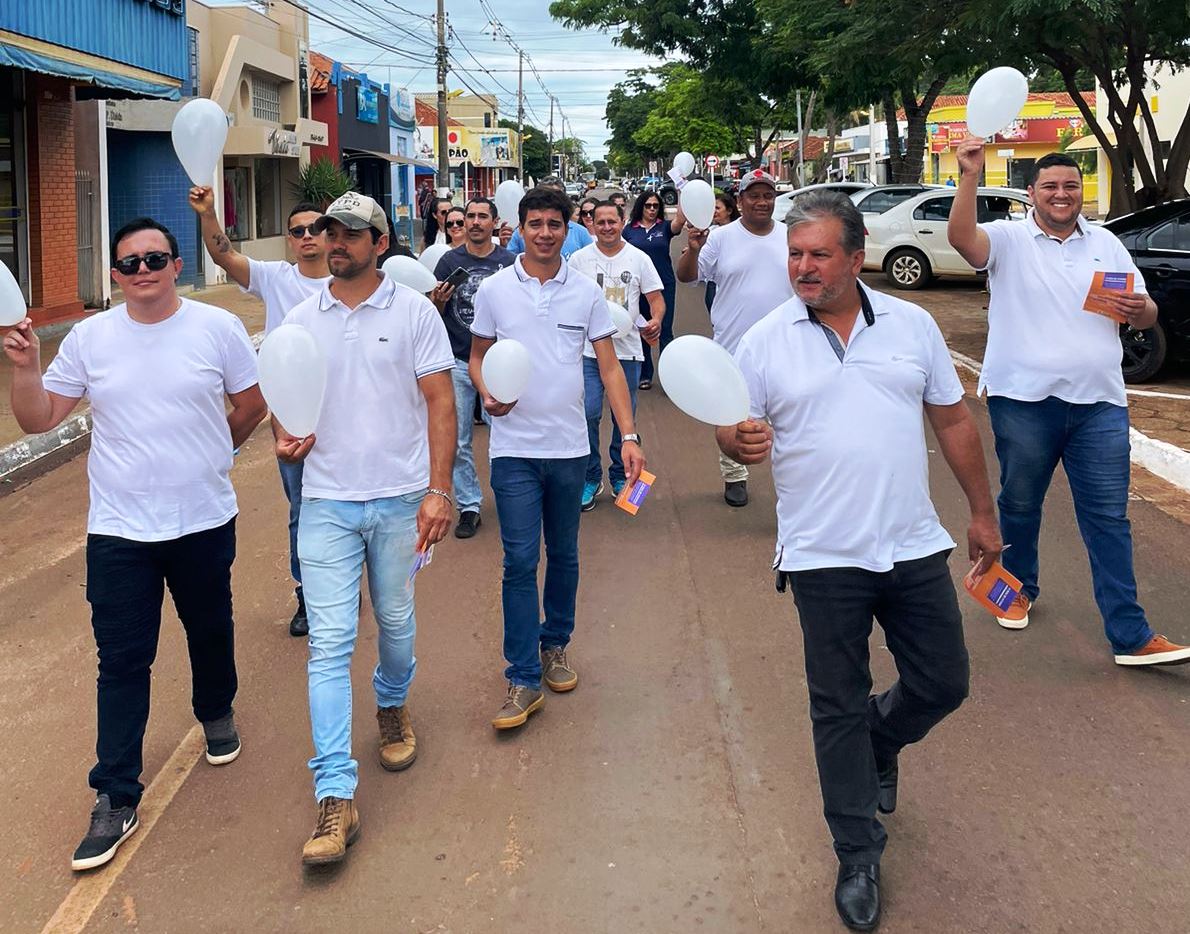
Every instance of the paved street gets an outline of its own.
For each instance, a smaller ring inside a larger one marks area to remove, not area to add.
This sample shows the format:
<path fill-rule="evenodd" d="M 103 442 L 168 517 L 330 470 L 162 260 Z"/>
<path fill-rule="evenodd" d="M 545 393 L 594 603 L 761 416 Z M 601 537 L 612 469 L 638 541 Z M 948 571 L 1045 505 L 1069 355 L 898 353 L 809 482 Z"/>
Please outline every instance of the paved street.
<path fill-rule="evenodd" d="M 640 426 L 657 484 L 640 516 L 631 519 L 604 500 L 583 519 L 579 618 L 572 656 L 583 678 L 577 692 L 554 696 L 521 732 L 496 736 L 487 722 L 502 699 L 499 532 L 489 498 L 484 527 L 472 541 L 447 540 L 418 584 L 419 667 L 410 702 L 419 741 L 419 761 L 408 773 L 386 774 L 376 760 L 371 672 L 377 645 L 366 598 L 354 674 L 363 833 L 340 868 L 303 874 L 298 853 L 314 822 L 303 641 L 291 639 L 284 500 L 265 427 L 243 448 L 233 474 L 241 505 L 235 584 L 243 756 L 225 769 L 199 761 L 180 626 L 168 610 L 155 675 L 140 829 L 110 867 L 80 878 L 66 868 L 93 802 L 85 781 L 94 741 L 94 648 L 84 596 L 85 463 L 79 457 L 0 501 L 0 783 L 6 789 L 0 930 L 112 931 L 611 932 L 812 932 L 841 930 L 831 902 L 835 865 L 823 820 L 810 739 L 800 640 L 792 600 L 772 589 L 773 494 L 767 468 L 754 472 L 752 505 L 740 511 L 724 506 L 710 430 L 679 414 L 658 389 L 642 394 Z M 1043 598 L 1027 631 L 1009 634 L 963 599 L 974 681 L 968 704 L 901 760 L 902 791 L 884 862 L 886 932 L 1185 932 L 1190 911 L 1190 840 L 1182 820 L 1190 739 L 1190 669 L 1131 671 L 1115 667 L 1102 635 L 1066 487 L 1056 483 L 1042 536 Z M 1146 501 L 1133 507 L 1139 588 L 1156 626 L 1176 639 L 1190 637 L 1185 605 L 1190 529 Z M 931 455 L 935 496 L 944 525 L 962 539 L 966 508 L 940 457 Z M 680 288 L 679 331 L 707 329 L 699 292 Z M 871 644 L 878 689 L 895 675 L 879 632 Z"/>

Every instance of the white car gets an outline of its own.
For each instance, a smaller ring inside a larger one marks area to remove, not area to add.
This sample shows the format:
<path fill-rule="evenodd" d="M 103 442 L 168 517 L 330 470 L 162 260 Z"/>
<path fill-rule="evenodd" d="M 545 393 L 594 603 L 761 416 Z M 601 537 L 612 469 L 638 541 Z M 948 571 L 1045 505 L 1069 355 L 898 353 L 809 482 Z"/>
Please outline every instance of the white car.
<path fill-rule="evenodd" d="M 910 290 L 923 288 L 937 276 L 974 276 L 978 274 L 950 245 L 947 238 L 947 224 L 955 193 L 955 189 L 929 189 L 879 214 L 865 214 L 866 240 L 864 270 L 882 270 L 892 285 L 898 288 Z M 978 188 L 977 203 L 977 221 L 981 223 L 999 219 L 1024 220 L 1030 205 L 1027 193 L 1017 188 Z"/>
<path fill-rule="evenodd" d="M 873 187 L 869 182 L 829 182 L 806 186 L 777 196 L 774 206 L 773 220 L 779 223 L 783 222 L 794 198 L 806 192 L 818 190 L 830 190 L 840 192 L 849 196 L 856 192 L 866 190 Z"/>
<path fill-rule="evenodd" d="M 890 184 L 871 187 L 859 190 L 849 195 L 852 201 L 864 214 L 882 214 L 906 200 L 927 191 L 941 189 L 946 186 L 917 184 Z"/>

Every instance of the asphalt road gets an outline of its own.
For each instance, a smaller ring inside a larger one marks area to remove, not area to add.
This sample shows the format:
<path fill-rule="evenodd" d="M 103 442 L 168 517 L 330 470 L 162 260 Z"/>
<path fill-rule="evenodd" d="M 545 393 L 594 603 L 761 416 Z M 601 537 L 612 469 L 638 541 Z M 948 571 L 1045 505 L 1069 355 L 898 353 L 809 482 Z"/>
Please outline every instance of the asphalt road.
<path fill-rule="evenodd" d="M 579 618 L 572 654 L 582 681 L 573 694 L 556 696 L 518 733 L 496 736 L 487 721 L 503 699 L 498 531 L 493 508 L 475 540 L 448 540 L 418 584 L 419 672 L 410 699 L 421 756 L 408 773 L 386 774 L 374 758 L 375 724 L 369 681 L 377 649 L 366 599 L 354 674 L 361 838 L 338 869 L 303 873 L 298 854 L 314 822 L 303 641 L 290 638 L 284 499 L 264 429 L 244 447 L 233 474 L 241 505 L 235 583 L 243 756 L 223 769 L 198 761 L 181 630 L 169 609 L 156 667 L 141 830 L 104 871 L 76 878 L 67 867 L 93 801 L 85 782 L 94 743 L 94 648 L 84 596 L 85 464 L 77 459 L 0 500 L 0 783 L 3 788 L 0 930 L 112 931 L 611 932 L 812 932 L 841 930 L 831 900 L 835 864 L 823 820 L 810 739 L 799 633 L 792 600 L 772 589 L 773 493 L 767 469 L 755 470 L 750 507 L 734 511 L 723 504 L 711 432 L 678 413 L 656 388 L 642 395 L 640 425 L 658 482 L 640 515 L 631 519 L 604 500 L 583 519 Z M 1056 483 L 1042 536 L 1044 595 L 1028 631 L 1009 634 L 963 599 L 974 681 L 968 704 L 901 759 L 902 787 L 884 862 L 886 932 L 1186 932 L 1190 913 L 1190 841 L 1185 820 L 1190 670 L 1138 671 L 1115 667 L 1102 635 L 1065 485 Z M 1146 502 L 1132 509 L 1141 594 L 1158 628 L 1183 641 L 1190 529 Z M 942 521 L 961 540 L 966 512 L 956 484 L 933 453 L 933 486 Z M 678 331 L 707 330 L 699 291 L 681 288 Z M 878 689 L 895 676 L 878 631 L 871 650 Z"/>

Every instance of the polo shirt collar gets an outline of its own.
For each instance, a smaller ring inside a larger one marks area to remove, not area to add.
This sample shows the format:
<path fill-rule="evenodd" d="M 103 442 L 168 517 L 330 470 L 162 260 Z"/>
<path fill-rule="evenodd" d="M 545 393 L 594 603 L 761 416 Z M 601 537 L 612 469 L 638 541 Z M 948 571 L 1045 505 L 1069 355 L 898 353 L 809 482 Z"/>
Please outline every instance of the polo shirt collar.
<path fill-rule="evenodd" d="M 522 262 L 522 254 L 518 254 L 513 265 L 517 275 L 521 282 L 527 282 L 531 279 L 536 281 L 536 277 L 532 276 L 525 271 Z M 568 273 L 568 264 L 566 260 L 562 258 L 558 273 L 550 280 L 562 284 L 566 282 Z"/>
<path fill-rule="evenodd" d="M 1032 237 L 1044 237 L 1048 239 L 1056 239 L 1040 228 L 1035 219 L 1035 207 L 1030 207 L 1027 212 L 1026 218 L 1024 222 L 1028 231 Z M 1076 230 L 1074 236 L 1086 237 L 1089 227 L 1081 214 L 1076 217 Z"/>
<path fill-rule="evenodd" d="M 355 310 L 365 306 L 386 307 L 391 303 L 396 287 L 395 283 L 391 278 L 381 271 L 381 282 L 377 289 L 363 302 Z M 326 311 L 340 302 L 331 292 L 330 287 L 335 278 L 330 277 L 324 285 L 319 295 L 319 311 Z"/>
<path fill-rule="evenodd" d="M 857 279 L 857 289 L 860 295 L 862 307 L 870 310 L 877 317 L 888 314 L 891 310 L 882 293 L 871 290 Z M 789 316 L 792 323 L 810 320 L 809 309 L 795 293 L 793 297 L 789 302 Z"/>

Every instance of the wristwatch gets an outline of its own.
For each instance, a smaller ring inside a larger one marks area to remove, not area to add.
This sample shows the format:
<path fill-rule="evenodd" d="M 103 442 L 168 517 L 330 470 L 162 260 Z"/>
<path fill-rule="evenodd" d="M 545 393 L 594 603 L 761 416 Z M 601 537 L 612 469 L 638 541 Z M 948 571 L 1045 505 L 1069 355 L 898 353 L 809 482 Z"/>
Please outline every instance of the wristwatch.
<path fill-rule="evenodd" d="M 632 442 L 642 447 L 641 436 L 638 434 L 632 433 L 630 434 L 623 434 L 621 438 L 622 442 Z"/>

